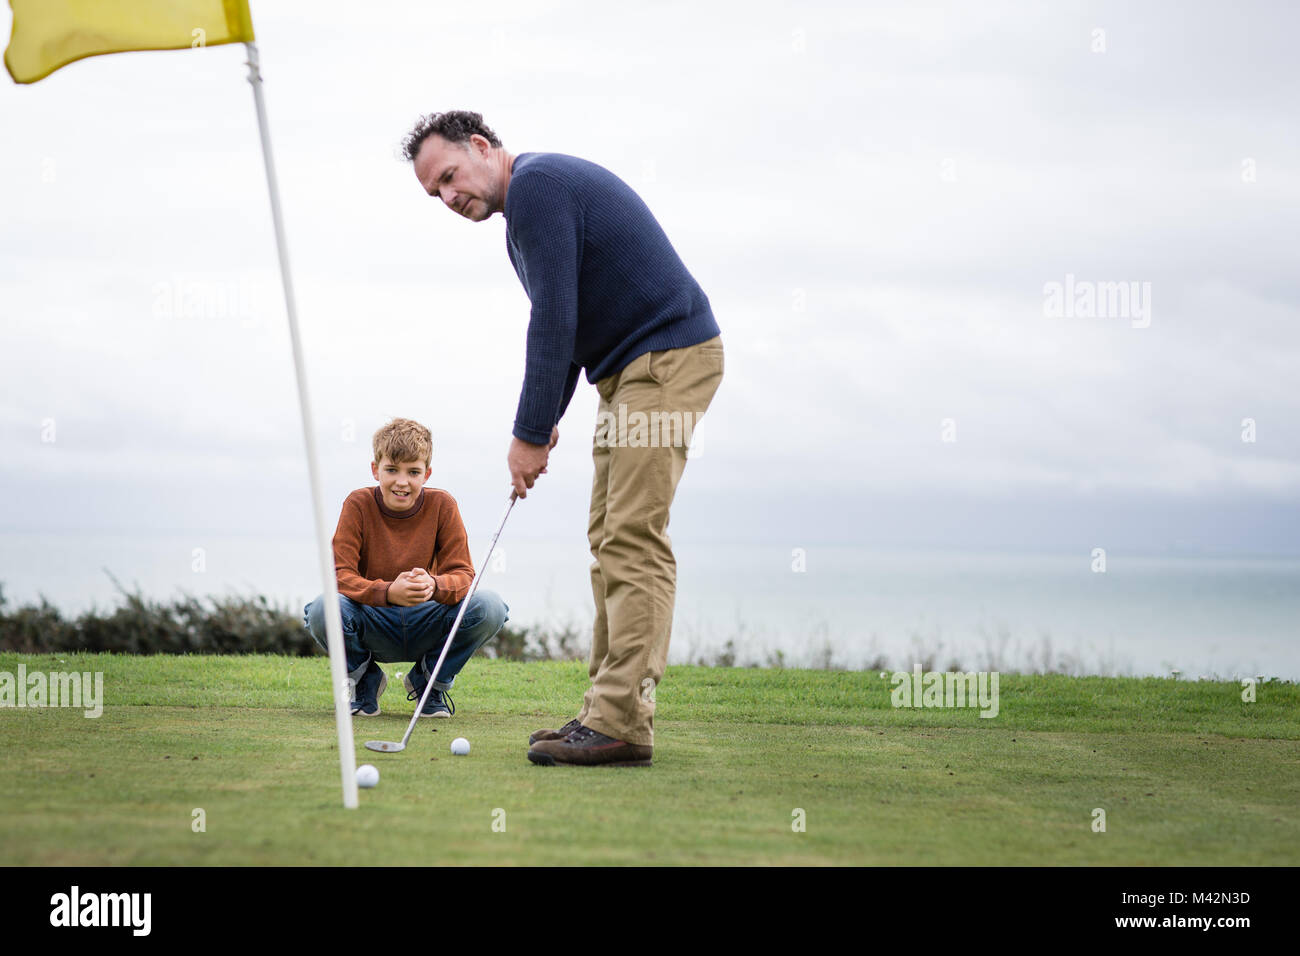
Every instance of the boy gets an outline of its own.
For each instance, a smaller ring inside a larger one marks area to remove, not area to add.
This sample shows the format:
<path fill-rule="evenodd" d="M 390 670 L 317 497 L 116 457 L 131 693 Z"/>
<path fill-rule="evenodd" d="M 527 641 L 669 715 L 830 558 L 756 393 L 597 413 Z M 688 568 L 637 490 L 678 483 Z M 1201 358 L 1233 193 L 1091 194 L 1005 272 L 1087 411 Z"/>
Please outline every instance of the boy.
<path fill-rule="evenodd" d="M 354 690 L 352 715 L 379 716 L 378 700 L 388 684 L 379 662 L 416 662 L 403 680 L 410 700 L 418 702 L 474 577 L 466 533 L 455 500 L 446 491 L 422 487 L 431 475 L 431 434 L 427 428 L 408 419 L 393 419 L 373 436 L 372 473 L 379 485 L 352 491 L 345 501 L 333 541 L 344 641 L 350 682 Z M 420 716 L 448 719 L 455 709 L 448 692 L 468 658 L 499 631 L 507 618 L 508 606 L 493 592 L 480 588 L 472 599 Z M 305 625 L 320 646 L 327 649 L 323 598 L 319 597 L 305 608 Z"/>

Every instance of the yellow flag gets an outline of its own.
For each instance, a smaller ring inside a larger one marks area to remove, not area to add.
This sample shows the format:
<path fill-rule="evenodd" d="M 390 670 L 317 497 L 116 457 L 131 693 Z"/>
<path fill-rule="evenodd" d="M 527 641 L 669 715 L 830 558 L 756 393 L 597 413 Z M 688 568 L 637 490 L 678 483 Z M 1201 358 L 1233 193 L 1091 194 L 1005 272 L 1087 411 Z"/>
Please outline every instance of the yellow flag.
<path fill-rule="evenodd" d="M 17 83 L 34 83 L 67 64 L 89 56 L 129 51 L 178 49 L 255 41 L 247 0 L 9 0 L 13 11 L 12 34 L 4 59 L 9 73 Z"/>

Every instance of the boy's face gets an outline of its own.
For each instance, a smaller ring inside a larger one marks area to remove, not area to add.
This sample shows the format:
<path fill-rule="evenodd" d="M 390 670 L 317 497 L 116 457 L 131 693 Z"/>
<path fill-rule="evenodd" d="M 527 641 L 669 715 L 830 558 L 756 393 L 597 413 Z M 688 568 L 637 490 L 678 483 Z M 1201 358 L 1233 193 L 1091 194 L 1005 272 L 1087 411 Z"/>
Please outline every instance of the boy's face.
<path fill-rule="evenodd" d="M 372 462 L 372 474 L 379 483 L 383 501 L 386 507 L 394 511 L 405 511 L 413 506 L 423 485 L 431 475 L 431 468 L 421 461 L 393 463 L 386 454 L 379 463 Z"/>

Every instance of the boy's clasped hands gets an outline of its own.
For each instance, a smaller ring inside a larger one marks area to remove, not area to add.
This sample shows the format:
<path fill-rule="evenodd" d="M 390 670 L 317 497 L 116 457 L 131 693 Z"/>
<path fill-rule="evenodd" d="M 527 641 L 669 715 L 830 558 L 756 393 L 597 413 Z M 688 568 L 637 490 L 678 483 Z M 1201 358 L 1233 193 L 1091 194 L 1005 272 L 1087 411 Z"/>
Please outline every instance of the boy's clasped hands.
<path fill-rule="evenodd" d="M 388 588 L 388 600 L 391 605 L 402 606 L 411 606 L 426 602 L 432 598 L 434 590 L 434 580 L 426 569 L 417 567 L 399 574 Z"/>

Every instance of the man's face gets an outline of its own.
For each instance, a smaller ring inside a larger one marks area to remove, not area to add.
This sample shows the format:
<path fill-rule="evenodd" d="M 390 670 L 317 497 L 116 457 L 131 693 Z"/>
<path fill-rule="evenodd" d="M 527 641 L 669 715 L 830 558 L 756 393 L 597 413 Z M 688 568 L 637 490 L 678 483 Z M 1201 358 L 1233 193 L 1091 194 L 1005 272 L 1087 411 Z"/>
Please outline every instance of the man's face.
<path fill-rule="evenodd" d="M 466 147 L 450 143 L 436 134 L 430 136 L 422 143 L 414 164 L 414 170 L 421 185 L 429 195 L 438 197 L 452 210 L 472 221 L 483 221 L 502 208 L 499 172 L 489 160 L 491 147 L 485 137 L 474 135 Z"/>
<path fill-rule="evenodd" d="M 424 484 L 431 475 L 431 469 L 423 462 L 417 461 L 394 463 L 385 455 L 379 463 L 372 462 L 372 473 L 379 483 L 384 504 L 389 510 L 402 511 L 412 508 Z"/>

